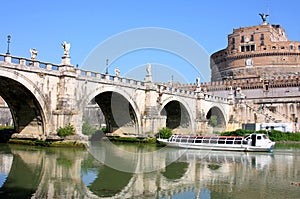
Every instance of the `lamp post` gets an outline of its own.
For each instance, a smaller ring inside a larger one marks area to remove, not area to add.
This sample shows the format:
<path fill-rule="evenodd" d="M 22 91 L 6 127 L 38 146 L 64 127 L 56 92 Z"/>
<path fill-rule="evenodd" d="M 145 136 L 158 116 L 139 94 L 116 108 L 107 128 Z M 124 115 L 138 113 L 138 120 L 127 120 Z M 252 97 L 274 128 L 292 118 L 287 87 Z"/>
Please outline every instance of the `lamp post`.
<path fill-rule="evenodd" d="M 109 59 L 106 59 L 106 74 L 108 74 L 108 63 Z"/>
<path fill-rule="evenodd" d="M 5 54 L 10 55 L 10 48 L 9 50 L 10 45 L 11 35 L 8 35 L 7 38 L 7 53 Z"/>

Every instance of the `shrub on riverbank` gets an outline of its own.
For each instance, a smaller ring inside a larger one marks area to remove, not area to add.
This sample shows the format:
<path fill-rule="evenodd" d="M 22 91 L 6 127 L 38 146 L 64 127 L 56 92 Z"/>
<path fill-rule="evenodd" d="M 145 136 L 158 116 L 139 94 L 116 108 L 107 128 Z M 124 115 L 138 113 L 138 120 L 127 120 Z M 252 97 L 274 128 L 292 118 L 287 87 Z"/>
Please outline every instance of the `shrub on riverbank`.
<path fill-rule="evenodd" d="M 269 138 L 273 141 L 300 141 L 300 133 L 283 132 L 275 130 L 269 131 L 262 130 L 256 131 L 247 130 L 241 129 L 236 129 L 238 130 L 228 132 L 224 132 L 220 134 L 223 136 L 245 136 L 254 133 L 261 133 L 269 135 Z"/>
<path fill-rule="evenodd" d="M 0 126 L 0 130 L 7 130 L 14 129 L 14 126 Z"/>
<path fill-rule="evenodd" d="M 158 135 L 159 133 L 159 137 L 163 139 L 167 139 L 172 136 L 172 129 L 165 127 L 161 129 L 160 128 Z"/>
<path fill-rule="evenodd" d="M 120 142 L 138 143 L 142 143 L 155 144 L 156 142 L 156 138 L 145 138 L 131 137 L 127 137 L 111 136 L 106 137 L 111 141 Z"/>

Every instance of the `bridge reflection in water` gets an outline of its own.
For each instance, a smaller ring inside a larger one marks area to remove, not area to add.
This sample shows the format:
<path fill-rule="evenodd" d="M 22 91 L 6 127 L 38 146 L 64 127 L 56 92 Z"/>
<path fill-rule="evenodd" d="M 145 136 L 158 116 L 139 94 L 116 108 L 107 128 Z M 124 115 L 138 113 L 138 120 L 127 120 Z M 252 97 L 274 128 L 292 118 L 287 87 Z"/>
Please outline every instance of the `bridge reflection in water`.
<path fill-rule="evenodd" d="M 0 190 L 0 198 L 170 198 L 175 195 L 179 198 L 296 198 L 300 195 L 300 187 L 291 184 L 291 182 L 299 182 L 300 176 L 300 149 L 291 148 L 275 149 L 273 154 L 265 153 L 255 153 L 221 152 L 185 150 L 166 148 L 162 149 L 154 146 L 145 146 L 122 144 L 112 145 L 103 142 L 91 145 L 90 152 L 78 149 L 56 148 L 41 148 L 24 146 L 0 145 L 0 182 L 2 182 Z M 119 171 L 118 167 L 124 168 Z"/>

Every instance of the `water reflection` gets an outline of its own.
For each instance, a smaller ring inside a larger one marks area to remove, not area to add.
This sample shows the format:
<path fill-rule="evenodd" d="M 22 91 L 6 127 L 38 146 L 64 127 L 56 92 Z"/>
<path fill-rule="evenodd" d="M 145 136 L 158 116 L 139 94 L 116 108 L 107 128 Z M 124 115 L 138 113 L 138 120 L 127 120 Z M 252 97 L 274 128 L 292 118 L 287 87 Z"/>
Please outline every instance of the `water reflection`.
<path fill-rule="evenodd" d="M 267 153 L 250 153 L 228 152 L 185 150 L 167 148 L 160 150 L 155 146 L 151 146 L 120 144 L 116 147 L 110 147 L 102 143 L 94 146 L 92 155 L 86 151 L 77 149 L 57 148 L 41 148 L 25 146 L 5 145 L 0 145 L 0 171 L 1 179 L 0 198 L 7 198 L 298 198 L 300 194 L 300 187 L 291 183 L 300 181 L 300 150 L 293 147 L 286 147 L 275 149 L 273 154 Z M 110 167 L 97 160 L 100 156 L 105 161 L 112 160 L 116 161 L 123 167 L 130 167 L 137 171 L 141 171 L 143 167 L 150 172 L 127 172 Z M 148 152 L 158 150 L 157 157 L 150 156 Z M 125 152 L 131 152 L 128 157 Z"/>

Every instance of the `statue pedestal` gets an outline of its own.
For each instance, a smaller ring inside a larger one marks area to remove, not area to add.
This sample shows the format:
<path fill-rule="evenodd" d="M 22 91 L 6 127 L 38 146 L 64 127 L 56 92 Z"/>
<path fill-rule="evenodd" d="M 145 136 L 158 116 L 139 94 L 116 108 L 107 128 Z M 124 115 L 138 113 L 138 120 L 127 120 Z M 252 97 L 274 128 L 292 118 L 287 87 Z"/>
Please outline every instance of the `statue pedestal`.
<path fill-rule="evenodd" d="M 152 82 L 152 75 L 147 74 L 145 80 L 147 82 Z"/>
<path fill-rule="evenodd" d="M 70 56 L 63 56 L 62 59 L 62 65 L 71 65 L 70 60 Z"/>

